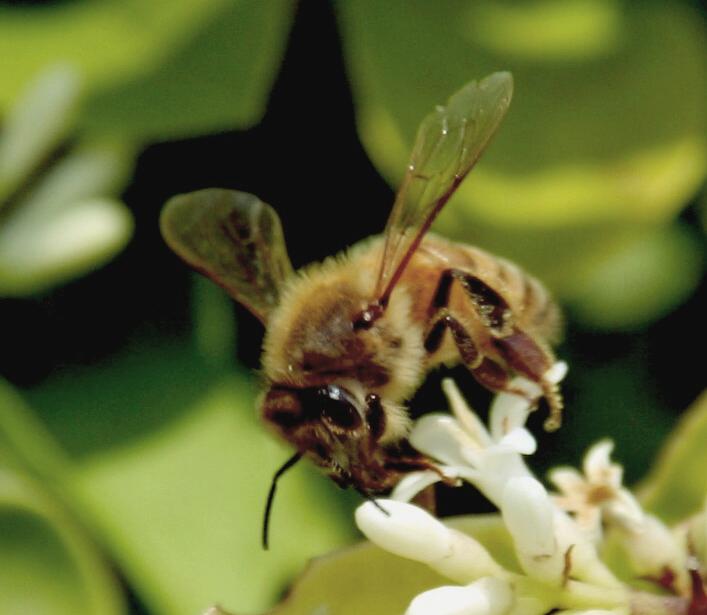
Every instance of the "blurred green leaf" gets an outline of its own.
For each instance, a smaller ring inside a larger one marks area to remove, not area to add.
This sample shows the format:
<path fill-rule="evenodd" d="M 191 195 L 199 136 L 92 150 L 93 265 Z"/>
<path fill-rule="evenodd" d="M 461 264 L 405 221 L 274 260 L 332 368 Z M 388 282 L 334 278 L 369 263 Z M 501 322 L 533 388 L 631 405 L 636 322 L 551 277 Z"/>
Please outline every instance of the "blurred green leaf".
<path fill-rule="evenodd" d="M 50 483 L 55 483 L 65 470 L 68 459 L 41 422 L 23 401 L 15 390 L 0 378 L 0 468 L 5 467 L 21 468 L 23 472 Z"/>
<path fill-rule="evenodd" d="M 15 204 L 0 226 L 0 295 L 24 295 L 38 292 L 95 268 L 108 260 L 124 247 L 132 233 L 132 217 L 126 207 L 116 199 L 104 195 L 114 192 L 123 179 L 128 166 L 125 153 L 113 147 L 96 147 L 76 150 L 60 161 L 43 176 L 26 198 Z"/>
<path fill-rule="evenodd" d="M 116 583 L 105 564 L 77 526 L 45 495 L 34 485 L 0 464 L 0 612 L 8 615 L 29 613 L 47 615 L 75 615 L 80 612 L 89 615 L 117 615 L 126 611 Z"/>
<path fill-rule="evenodd" d="M 638 492 L 644 507 L 669 523 L 676 523 L 697 512 L 704 504 L 707 487 L 707 476 L 705 472 L 707 463 L 707 393 L 703 393 L 686 412 L 677 428 L 672 433 L 648 476 L 639 486 Z"/>
<path fill-rule="evenodd" d="M 18 94 L 26 76 L 39 72 L 50 62 L 62 61 L 74 67 L 83 77 L 85 88 L 84 110 L 79 119 L 79 127 L 92 133 L 109 134 L 140 141 L 180 137 L 250 125 L 259 119 L 282 54 L 293 7 L 287 0 L 176 0 L 145 3 L 132 1 L 103 0 L 28 7 L 0 7 L 0 56 L 11 59 L 0 77 L 0 110 Z"/>
<path fill-rule="evenodd" d="M 666 314 L 674 307 L 686 299 L 700 282 L 703 268 L 703 252 L 698 241 L 685 226 L 675 225 L 664 229 L 649 229 L 645 232 L 623 242 L 612 250 L 606 250 L 601 253 L 600 258 L 592 259 L 584 272 L 576 276 L 573 290 L 568 283 L 566 292 L 570 303 L 576 305 L 575 316 L 583 322 L 599 328 L 624 329 L 644 325 Z"/>
<path fill-rule="evenodd" d="M 415 595 L 430 588 L 449 584 L 448 579 L 439 575 L 423 564 L 396 556 L 366 542 L 315 560 L 308 567 L 289 592 L 283 602 L 269 613 L 273 615 L 316 615 L 328 613 L 339 615 L 386 615 L 402 613 Z M 495 557 L 500 552 L 512 551 L 510 538 L 498 516 L 494 515 L 476 515 L 445 520 L 452 526 L 473 536 L 488 548 Z"/>
<path fill-rule="evenodd" d="M 14 6 L 0 5 L 0 57 L 6 58 L 0 80 L 0 109 L 4 108 L 18 96 L 28 75 L 37 74 L 49 64 L 61 61 L 74 65 L 85 78 L 87 89 L 92 91 L 153 70 L 174 50 L 188 40 L 194 30 L 215 16 L 228 4 L 228 0 L 154 0 L 148 3 L 131 0 L 95 0 L 91 2 L 64 2 Z"/>
<path fill-rule="evenodd" d="M 206 358 L 216 362 L 232 365 L 234 361 L 234 351 L 236 336 L 236 319 L 234 311 L 234 302 L 223 290 L 210 280 L 201 275 L 194 274 L 192 278 L 192 292 L 191 296 L 194 327 L 194 337 L 200 354 Z"/>
<path fill-rule="evenodd" d="M 441 216 L 436 227 L 451 238 L 473 242 L 523 263 L 560 293 L 570 295 L 581 273 L 636 235 L 636 226 L 664 225 L 683 207 L 704 179 L 707 162 L 706 140 L 707 42 L 699 20 L 685 4 L 625 3 L 603 0 L 458 3 L 452 0 L 379 3 L 372 0 L 354 0 L 338 5 L 357 108 L 359 131 L 371 158 L 392 183 L 400 182 L 418 123 L 435 106 L 468 81 L 501 69 L 513 72 L 516 93 L 507 117 L 482 161 Z M 594 305 L 604 306 L 601 295 L 594 295 Z M 650 318 L 665 310 L 665 305 L 655 308 Z"/>
<path fill-rule="evenodd" d="M 4 119 L 0 132 L 0 209 L 4 199 L 16 189 L 21 183 L 68 133 L 74 122 L 78 105 L 80 80 L 75 70 L 65 65 L 55 65 L 46 69 L 27 87 L 22 91 Z"/>
<path fill-rule="evenodd" d="M 98 92 L 88 101 L 82 124 L 87 130 L 141 139 L 161 139 L 182 137 L 252 125 L 264 114 L 266 100 L 284 51 L 293 5 L 286 0 L 262 0 L 257 2 L 241 0 L 227 4 L 188 40 L 158 67 L 112 88 Z"/>
<path fill-rule="evenodd" d="M 30 398 L 60 442 L 72 453 L 77 468 L 66 478 L 77 506 L 96 529 L 128 578 L 152 611 L 172 615 L 197 613 L 216 602 L 229 609 L 262 610 L 274 602 L 280 590 L 308 558 L 349 542 L 353 534 L 348 496 L 304 462 L 283 478 L 274 509 L 271 528 L 271 551 L 263 552 L 260 541 L 263 507 L 273 473 L 292 452 L 276 444 L 257 419 L 253 382 L 242 374 L 224 370 L 198 357 L 189 344 L 160 348 L 140 347 L 102 371 L 86 369 L 66 374 L 31 393 Z"/>
<path fill-rule="evenodd" d="M 567 407 L 564 423 L 567 429 L 547 437 L 537 434 L 546 440 L 546 445 L 539 448 L 535 461 L 549 469 L 559 463 L 576 466 L 581 464 L 584 452 L 595 442 L 608 436 L 615 442 L 617 459 L 624 468 L 624 479 L 629 485 L 644 477 L 674 422 L 671 410 L 667 405 L 662 388 L 663 383 L 656 378 L 654 362 L 655 348 L 643 337 L 605 335 L 596 337 L 596 348 L 588 352 L 586 344 L 583 350 L 578 351 L 571 339 L 563 356 L 570 366 L 565 388 Z"/>

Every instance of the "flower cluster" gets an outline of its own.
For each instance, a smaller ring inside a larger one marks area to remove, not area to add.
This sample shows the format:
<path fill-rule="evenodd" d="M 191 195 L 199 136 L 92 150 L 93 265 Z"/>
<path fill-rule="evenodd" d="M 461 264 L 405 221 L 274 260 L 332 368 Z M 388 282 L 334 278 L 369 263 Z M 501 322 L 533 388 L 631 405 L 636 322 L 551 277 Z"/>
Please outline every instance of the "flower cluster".
<path fill-rule="evenodd" d="M 610 459 L 612 444 L 608 440 L 597 443 L 586 453 L 582 472 L 569 468 L 557 468 L 549 476 L 558 493 L 551 494 L 527 467 L 523 457 L 534 453 L 537 443 L 524 424 L 531 409 L 529 402 L 516 394 L 500 393 L 491 406 L 488 429 L 468 406 L 451 380 L 443 384 L 453 415 L 432 414 L 420 418 L 409 437 L 413 446 L 436 461 L 446 478 L 470 482 L 497 506 L 517 563 L 503 566 L 479 540 L 436 519 L 423 509 L 408 503 L 421 491 L 441 478 L 437 473 L 429 471 L 411 474 L 401 481 L 389 499 L 365 503 L 356 510 L 356 522 L 363 533 L 374 543 L 397 555 L 425 563 L 454 583 L 419 594 L 410 604 L 405 615 L 541 615 L 551 612 L 565 615 L 636 614 L 707 614 L 707 602 L 698 563 L 707 561 L 707 513 L 670 530 L 662 521 L 644 511 L 634 496 L 622 484 L 622 468 Z M 551 376 L 559 383 L 567 368 L 560 362 L 553 367 Z M 623 566 L 608 565 L 607 549 L 620 556 Z M 531 383 L 518 378 L 514 387 L 533 387 Z"/>

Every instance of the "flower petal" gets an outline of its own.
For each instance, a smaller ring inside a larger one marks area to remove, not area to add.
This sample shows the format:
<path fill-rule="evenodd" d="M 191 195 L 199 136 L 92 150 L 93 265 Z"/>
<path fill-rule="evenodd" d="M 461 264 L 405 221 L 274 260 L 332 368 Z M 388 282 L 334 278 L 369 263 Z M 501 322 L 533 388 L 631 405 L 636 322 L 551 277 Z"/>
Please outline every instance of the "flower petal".
<path fill-rule="evenodd" d="M 607 503 L 605 509 L 607 520 L 615 522 L 627 528 L 635 531 L 639 531 L 645 519 L 645 514 L 638 500 L 626 489 L 622 487 L 616 494 L 613 500 Z"/>
<path fill-rule="evenodd" d="M 583 461 L 583 471 L 588 480 L 593 483 L 606 481 L 608 470 L 612 467 L 610 456 L 615 444 L 610 440 L 605 439 L 594 444 L 587 452 Z"/>
<path fill-rule="evenodd" d="M 501 510 L 504 521 L 512 535 L 517 549 L 530 554 L 543 557 L 552 555 L 556 549 L 553 522 L 553 508 L 547 492 L 540 482 L 531 477 L 516 477 L 509 481 L 504 492 Z"/>
<path fill-rule="evenodd" d="M 523 378 L 515 378 L 511 383 L 514 388 L 528 389 L 528 397 L 524 397 L 510 393 L 499 393 L 494 399 L 491 406 L 489 417 L 491 436 L 494 441 L 498 441 L 506 434 L 518 427 L 524 426 L 531 409 L 530 399 L 538 396 L 541 392 L 538 386 Z"/>
<path fill-rule="evenodd" d="M 384 510 L 379 509 L 373 502 L 365 502 L 356 509 L 355 518 L 357 525 L 367 538 L 382 548 L 399 556 L 423 562 L 432 562 L 440 560 L 452 552 L 452 534 L 445 525 L 421 508 L 410 504 L 388 499 L 377 499 L 376 503 Z"/>
<path fill-rule="evenodd" d="M 444 586 L 433 589 L 418 595 L 411 603 L 404 615 L 502 615 L 508 612 L 513 602 L 513 595 L 509 584 L 499 579 L 485 578 L 466 586 Z"/>
<path fill-rule="evenodd" d="M 455 418 L 442 414 L 429 414 L 420 418 L 415 424 L 409 436 L 409 442 L 417 450 L 448 465 L 455 466 L 462 466 L 468 463 L 461 451 L 466 448 L 474 448 L 475 444 L 461 427 Z"/>
<path fill-rule="evenodd" d="M 390 496 L 391 499 L 402 502 L 409 502 L 419 493 L 429 486 L 441 480 L 439 474 L 430 470 L 426 470 L 419 472 L 413 472 L 403 477 L 394 488 Z"/>
<path fill-rule="evenodd" d="M 548 475 L 549 480 L 566 496 L 581 496 L 583 501 L 586 484 L 584 477 L 576 469 L 569 467 L 558 467 L 551 470 Z"/>
<path fill-rule="evenodd" d="M 442 387 L 453 414 L 463 429 L 479 446 L 484 447 L 492 444 L 492 440 L 486 428 L 477 415 L 470 408 L 452 379 L 446 378 L 442 381 Z"/>
<path fill-rule="evenodd" d="M 518 427 L 508 433 L 499 441 L 499 445 L 507 447 L 522 455 L 532 455 L 537 449 L 537 444 L 535 439 L 529 431 L 523 427 Z"/>
<path fill-rule="evenodd" d="M 529 476 L 512 478 L 507 484 L 503 494 L 501 512 L 505 523 L 513 538 L 517 555 L 522 567 L 529 576 L 551 583 L 560 582 L 564 565 L 563 554 L 558 551 L 553 518 L 554 514 L 554 507 L 547 492 L 540 482 Z"/>

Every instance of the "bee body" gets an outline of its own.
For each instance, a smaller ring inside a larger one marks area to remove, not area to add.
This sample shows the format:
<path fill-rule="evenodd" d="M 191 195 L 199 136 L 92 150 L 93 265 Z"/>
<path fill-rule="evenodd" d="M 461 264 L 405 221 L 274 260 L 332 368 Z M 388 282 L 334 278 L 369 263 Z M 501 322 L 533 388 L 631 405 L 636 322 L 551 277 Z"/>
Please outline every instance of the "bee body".
<path fill-rule="evenodd" d="M 406 443 L 409 421 L 405 405 L 430 370 L 443 363 L 462 363 L 481 384 L 493 391 L 513 392 L 535 400 L 545 398 L 550 408 L 549 428 L 559 427 L 561 396 L 547 374 L 554 361 L 551 345 L 557 341 L 561 329 L 559 311 L 542 285 L 510 262 L 472 246 L 455 243 L 427 233 L 433 221 L 484 151 L 507 111 L 512 91 L 512 76 L 498 72 L 478 83 L 469 83 L 423 121 L 383 236 L 363 241 L 344 254 L 294 272 L 288 258 L 279 218 L 273 209 L 248 193 L 213 189 L 175 197 L 166 206 L 160 220 L 168 244 L 193 267 L 211 277 L 266 325 L 262 362 L 265 388 L 259 408 L 265 423 L 298 451 L 277 475 L 302 456 L 310 458 L 342 486 L 351 486 L 366 494 L 391 488 L 407 471 L 438 468 Z M 513 382 L 521 375 L 533 386 L 520 389 Z"/>

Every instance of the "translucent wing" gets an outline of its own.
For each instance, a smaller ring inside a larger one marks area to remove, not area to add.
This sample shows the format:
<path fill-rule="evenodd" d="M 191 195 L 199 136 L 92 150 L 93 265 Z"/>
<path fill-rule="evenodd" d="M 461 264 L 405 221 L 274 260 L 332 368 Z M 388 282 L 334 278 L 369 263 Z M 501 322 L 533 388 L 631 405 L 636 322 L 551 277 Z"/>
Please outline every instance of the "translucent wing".
<path fill-rule="evenodd" d="M 385 243 L 375 295 L 380 304 L 384 305 L 412 255 L 441 209 L 478 160 L 506 114 L 512 96 L 513 81 L 510 73 L 499 71 L 478 82 L 470 82 L 451 97 L 445 107 L 440 106 L 424 119 L 418 131 L 407 172 L 396 198 L 385 232 Z"/>
<path fill-rule="evenodd" d="M 174 197 L 167 202 L 161 214 L 160 227 L 167 244 L 186 262 L 200 272 L 208 276 L 265 323 L 272 308 L 278 303 L 280 290 L 284 281 L 293 271 L 287 253 L 279 217 L 271 207 L 249 193 L 218 189 L 208 189 Z"/>

